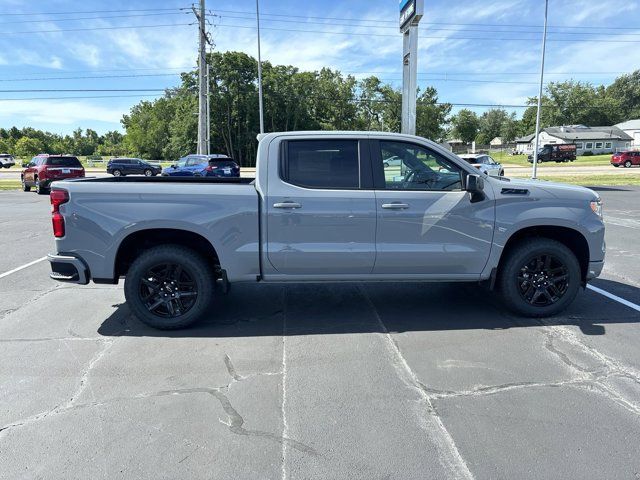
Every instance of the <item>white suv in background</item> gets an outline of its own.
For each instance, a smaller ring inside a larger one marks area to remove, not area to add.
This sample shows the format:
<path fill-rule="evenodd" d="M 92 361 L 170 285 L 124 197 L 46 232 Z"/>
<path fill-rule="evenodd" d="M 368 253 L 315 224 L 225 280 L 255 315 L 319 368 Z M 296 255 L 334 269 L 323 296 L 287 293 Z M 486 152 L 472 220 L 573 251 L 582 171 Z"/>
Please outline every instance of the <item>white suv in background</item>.
<path fill-rule="evenodd" d="M 458 156 L 482 172 L 492 176 L 504 176 L 504 169 L 501 164 L 497 162 L 488 154 L 464 154 Z"/>
<path fill-rule="evenodd" d="M 7 154 L 0 154 L 0 168 L 7 168 L 7 169 L 15 165 L 15 163 L 14 159 L 11 155 Z"/>

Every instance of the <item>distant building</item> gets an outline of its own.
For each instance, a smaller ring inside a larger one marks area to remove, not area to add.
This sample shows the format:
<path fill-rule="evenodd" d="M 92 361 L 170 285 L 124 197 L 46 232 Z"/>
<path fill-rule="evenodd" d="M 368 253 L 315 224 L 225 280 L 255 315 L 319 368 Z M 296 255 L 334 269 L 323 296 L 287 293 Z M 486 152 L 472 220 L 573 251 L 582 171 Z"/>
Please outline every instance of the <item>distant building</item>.
<path fill-rule="evenodd" d="M 515 152 L 518 154 L 525 154 L 527 155 L 532 153 L 534 147 L 533 143 L 535 135 L 532 134 L 521 137 L 515 139 Z"/>
<path fill-rule="evenodd" d="M 555 144 L 576 143 L 577 155 L 581 155 L 588 151 L 594 154 L 605 154 L 630 148 L 635 139 L 617 126 L 602 126 L 590 127 L 582 125 L 571 125 L 569 126 L 558 126 L 545 128 L 540 132 L 539 139 L 539 147 L 543 146 L 547 144 Z M 535 134 L 530 135 L 516 140 L 516 151 L 522 151 L 522 153 L 532 153 L 535 143 Z M 523 141 L 530 137 L 528 144 Z"/>
<path fill-rule="evenodd" d="M 494 137 L 490 142 L 490 146 L 493 147 L 501 147 L 504 145 L 503 138 L 501 137 Z"/>
<path fill-rule="evenodd" d="M 640 149 L 640 119 L 635 119 L 614 125 L 618 128 L 623 131 L 633 139 L 631 144 L 631 148 Z"/>

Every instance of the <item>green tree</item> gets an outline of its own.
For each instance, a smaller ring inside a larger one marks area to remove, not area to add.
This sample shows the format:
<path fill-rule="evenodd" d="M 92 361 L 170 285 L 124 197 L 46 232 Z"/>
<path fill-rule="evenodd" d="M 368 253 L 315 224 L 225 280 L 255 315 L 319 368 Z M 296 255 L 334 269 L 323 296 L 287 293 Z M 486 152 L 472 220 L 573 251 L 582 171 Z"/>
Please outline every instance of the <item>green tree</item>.
<path fill-rule="evenodd" d="M 466 143 L 471 143 L 476 137 L 479 131 L 480 125 L 480 121 L 476 113 L 467 109 L 463 109 L 451 118 L 452 132 L 453 137 L 461 140 Z"/>
<path fill-rule="evenodd" d="M 616 119 L 616 123 L 627 120 L 640 118 L 640 70 L 637 70 L 632 73 L 619 77 L 607 88 L 605 93 L 608 100 L 609 104 L 614 105 L 613 109 L 617 112 Z"/>
<path fill-rule="evenodd" d="M 516 137 L 520 135 L 520 122 L 517 120 L 515 112 L 512 112 L 509 116 L 505 118 L 501 127 L 500 134 L 502 138 L 504 143 L 508 143 L 512 142 Z"/>
<path fill-rule="evenodd" d="M 129 115 L 123 116 L 122 123 L 128 133 L 124 144 L 125 150 L 143 158 L 152 159 L 164 159 L 163 154 L 170 141 L 169 125 L 175 111 L 175 102 L 170 98 L 161 98 L 152 102 L 144 101 L 133 107 Z"/>
<path fill-rule="evenodd" d="M 16 156 L 24 158 L 31 157 L 38 154 L 43 152 L 44 148 L 43 142 L 37 138 L 33 138 L 22 136 L 16 143 L 14 148 L 14 152 Z"/>
<path fill-rule="evenodd" d="M 444 126 L 447 122 L 447 117 L 453 107 L 449 104 L 438 102 L 437 90 L 433 87 L 427 87 L 423 92 L 419 92 L 417 100 L 417 105 L 416 134 L 435 141 L 442 140 L 445 132 Z"/>

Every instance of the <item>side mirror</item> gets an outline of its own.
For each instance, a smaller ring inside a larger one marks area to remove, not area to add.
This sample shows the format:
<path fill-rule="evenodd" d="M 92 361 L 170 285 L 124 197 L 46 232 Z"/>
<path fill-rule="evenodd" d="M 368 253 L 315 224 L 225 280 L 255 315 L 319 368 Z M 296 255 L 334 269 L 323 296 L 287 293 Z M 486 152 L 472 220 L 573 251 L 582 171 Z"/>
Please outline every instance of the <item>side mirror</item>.
<path fill-rule="evenodd" d="M 472 203 L 480 201 L 484 199 L 485 197 L 483 190 L 484 190 L 484 179 L 482 176 L 475 174 L 468 174 L 466 181 L 466 186 L 465 190 L 469 192 Z"/>

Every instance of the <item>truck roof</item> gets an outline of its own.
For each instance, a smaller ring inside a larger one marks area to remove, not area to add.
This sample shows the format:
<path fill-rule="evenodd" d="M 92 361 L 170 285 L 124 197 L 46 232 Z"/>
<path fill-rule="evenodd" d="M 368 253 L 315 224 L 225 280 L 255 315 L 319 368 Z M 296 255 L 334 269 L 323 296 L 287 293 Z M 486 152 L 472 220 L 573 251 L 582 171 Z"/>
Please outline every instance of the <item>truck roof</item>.
<path fill-rule="evenodd" d="M 256 135 L 259 142 L 265 139 L 286 135 L 287 136 L 387 136 L 391 138 L 417 139 L 424 140 L 424 138 L 415 135 L 411 135 L 392 132 L 372 131 L 339 131 L 322 130 L 318 131 L 295 131 L 275 132 L 260 134 Z"/>

